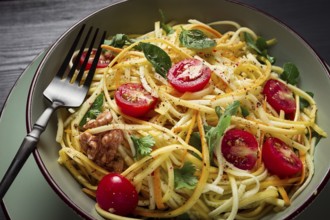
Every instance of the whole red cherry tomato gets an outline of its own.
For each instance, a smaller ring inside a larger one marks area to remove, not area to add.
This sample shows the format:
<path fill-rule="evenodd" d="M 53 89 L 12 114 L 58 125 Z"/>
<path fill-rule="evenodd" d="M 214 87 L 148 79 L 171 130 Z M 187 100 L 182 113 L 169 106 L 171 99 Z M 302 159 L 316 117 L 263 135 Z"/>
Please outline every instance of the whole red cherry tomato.
<path fill-rule="evenodd" d="M 123 216 L 126 216 L 132 213 L 135 209 L 138 203 L 138 195 L 136 190 L 129 180 L 119 174 L 114 173 L 110 173 L 102 178 L 98 185 L 96 193 L 96 200 L 98 204 L 103 210 L 111 212 L 111 213 Z"/>
<path fill-rule="evenodd" d="M 99 60 L 97 64 L 97 68 L 103 68 L 107 67 L 112 60 L 113 60 L 114 56 L 112 52 L 108 51 L 104 52 L 103 50 L 100 56 Z M 96 53 L 96 49 L 93 49 L 90 55 L 85 69 L 88 70 L 89 70 L 92 64 Z M 80 61 L 80 65 L 82 65 L 86 57 L 88 51 L 87 50 L 82 53 L 82 54 L 79 61 Z"/>
<path fill-rule="evenodd" d="M 221 145 L 221 151 L 224 157 L 227 161 L 231 163 L 238 168 L 246 170 L 251 170 L 255 165 L 257 160 L 258 152 L 258 143 L 254 135 L 246 131 L 234 128 L 235 129 L 228 130 L 224 135 Z"/>
<path fill-rule="evenodd" d="M 202 61 L 195 59 L 185 59 L 171 67 L 167 74 L 167 78 L 169 82 L 177 91 L 182 92 L 194 92 L 198 91 L 202 89 L 206 86 L 209 81 L 211 77 L 211 69 L 205 65 L 204 65 Z"/>
<path fill-rule="evenodd" d="M 264 163 L 266 168 L 272 173 L 282 178 L 294 176 L 302 171 L 303 166 L 301 161 L 291 148 L 289 148 L 282 140 L 272 137 L 268 137 L 264 143 L 262 149 L 262 159 Z"/>
<path fill-rule="evenodd" d="M 127 83 L 120 86 L 115 93 L 115 100 L 118 106 L 123 113 L 134 117 L 139 117 L 144 115 L 150 110 L 154 108 L 158 99 L 153 96 L 147 91 L 143 88 L 142 84 L 138 83 Z"/>
<path fill-rule="evenodd" d="M 266 97 L 267 98 L 267 102 L 279 113 L 282 109 L 286 115 L 290 118 L 292 118 L 292 115 L 295 113 L 296 109 L 296 103 L 292 92 L 288 87 L 288 86 L 283 83 L 279 81 L 274 79 L 269 79 L 264 86 L 263 93 Z"/>

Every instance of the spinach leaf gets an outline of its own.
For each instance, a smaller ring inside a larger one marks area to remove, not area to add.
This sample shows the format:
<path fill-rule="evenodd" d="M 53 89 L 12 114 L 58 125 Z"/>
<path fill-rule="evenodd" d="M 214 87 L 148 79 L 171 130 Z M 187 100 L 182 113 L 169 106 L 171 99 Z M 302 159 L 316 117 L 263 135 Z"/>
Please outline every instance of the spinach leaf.
<path fill-rule="evenodd" d="M 101 112 L 102 114 L 102 109 L 104 96 L 103 93 L 100 93 L 96 98 L 94 102 L 91 106 L 90 108 L 86 113 L 80 122 L 79 125 L 81 127 L 86 124 L 87 120 L 95 119 Z"/>
<path fill-rule="evenodd" d="M 178 168 L 174 169 L 174 176 L 175 188 L 177 189 L 186 188 L 190 189 L 194 189 L 198 181 L 196 176 L 194 174 L 196 170 L 195 166 L 190 162 L 185 162 L 182 168 Z"/>
<path fill-rule="evenodd" d="M 163 50 L 159 47 L 155 45 L 148 43 L 141 43 L 143 42 L 139 43 L 139 48 L 140 46 L 146 58 L 153 66 L 158 74 L 159 74 L 165 78 L 166 78 L 167 73 L 171 67 L 172 63 L 170 58 L 168 54 Z"/>
<path fill-rule="evenodd" d="M 179 37 L 180 43 L 185 47 L 191 49 L 196 49 L 198 50 L 211 48 L 216 46 L 216 41 L 206 36 L 201 30 L 193 29 L 191 30 L 182 30 Z"/>
<path fill-rule="evenodd" d="M 155 141 L 153 137 L 150 135 L 139 138 L 140 137 L 132 136 L 131 137 L 131 138 L 137 151 L 138 155 L 144 157 L 142 156 L 147 156 L 151 153 L 152 149 L 151 146 L 152 148 L 155 144 Z"/>
<path fill-rule="evenodd" d="M 236 114 L 239 106 L 240 106 L 240 102 L 238 101 L 234 101 L 233 103 L 226 108 L 223 114 L 221 114 L 220 108 L 218 105 L 215 109 L 218 117 L 219 117 L 218 123 L 216 127 L 212 127 L 206 134 L 206 139 L 209 147 L 210 155 L 212 156 L 214 148 L 219 146 L 220 144 L 220 140 L 223 135 L 223 134 L 226 129 L 230 124 L 231 120 L 231 116 Z"/>
<path fill-rule="evenodd" d="M 269 46 L 264 38 L 260 37 L 257 38 L 257 40 L 254 40 L 252 36 L 249 33 L 245 32 L 244 33 L 244 37 L 248 47 L 255 51 L 255 52 L 261 56 L 266 57 L 264 58 L 268 59 L 271 64 L 275 63 L 276 59 L 268 54 L 267 50 L 269 47 Z"/>
<path fill-rule="evenodd" d="M 299 75 L 299 71 L 295 64 L 291 63 L 292 62 L 288 62 L 283 65 L 284 72 L 280 75 L 280 78 L 290 84 L 295 85 L 298 83 Z"/>
<path fill-rule="evenodd" d="M 134 43 L 134 40 L 130 39 L 126 34 L 117 34 L 110 40 L 105 40 L 104 43 L 105 44 L 115 47 L 119 48 L 123 48 L 123 47 L 131 44 Z"/>
<path fill-rule="evenodd" d="M 168 26 L 165 22 L 165 19 L 166 21 L 165 16 L 162 10 L 161 9 L 159 10 L 161 17 L 161 22 L 160 24 L 162 28 L 165 32 L 167 35 L 174 33 L 174 29 L 169 25 Z"/>

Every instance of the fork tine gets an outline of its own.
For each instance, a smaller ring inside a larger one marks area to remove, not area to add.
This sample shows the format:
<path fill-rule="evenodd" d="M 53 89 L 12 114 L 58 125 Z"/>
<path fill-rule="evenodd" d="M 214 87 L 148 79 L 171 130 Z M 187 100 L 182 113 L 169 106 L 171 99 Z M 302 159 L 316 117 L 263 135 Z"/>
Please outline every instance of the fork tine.
<path fill-rule="evenodd" d="M 102 36 L 97 46 L 97 50 L 94 57 L 93 62 L 91 66 L 87 76 L 83 85 L 83 86 L 88 87 L 89 87 L 92 81 L 99 59 L 102 50 L 101 45 L 104 41 L 105 40 L 106 32 L 104 31 Z M 89 48 L 88 53 L 81 68 L 77 77 L 76 82 L 77 83 L 79 84 L 83 76 L 87 62 L 92 51 L 96 37 L 98 33 L 99 29 L 98 28 L 95 32 L 94 36 Z"/>
<path fill-rule="evenodd" d="M 69 63 L 77 45 L 80 39 L 82 34 L 85 27 L 85 24 L 83 24 L 71 47 L 66 56 L 64 61 L 63 62 L 56 75 L 61 78 L 62 78 Z"/>
<path fill-rule="evenodd" d="M 94 35 L 91 41 L 85 58 L 80 68 L 80 70 L 76 79 L 76 82 L 79 84 L 84 74 L 86 66 L 88 62 L 90 56 L 92 52 L 94 45 L 99 29 L 97 28 L 95 31 Z"/>
<path fill-rule="evenodd" d="M 101 54 L 102 49 L 101 46 L 105 39 L 106 35 L 106 31 L 104 31 L 99 43 L 98 48 L 95 55 L 94 59 L 89 72 L 85 81 L 84 84 L 85 87 L 89 87 L 93 79 L 94 74 L 96 69 L 99 58 Z"/>
<path fill-rule="evenodd" d="M 93 28 L 94 27 L 90 27 L 88 33 L 87 33 L 85 38 L 78 53 L 78 55 L 77 55 L 75 60 L 71 68 L 69 74 L 68 72 L 67 81 L 68 79 L 69 83 L 74 75 L 76 69 L 80 60 L 80 58 L 82 55 L 84 51 L 88 40 L 90 35 Z"/>

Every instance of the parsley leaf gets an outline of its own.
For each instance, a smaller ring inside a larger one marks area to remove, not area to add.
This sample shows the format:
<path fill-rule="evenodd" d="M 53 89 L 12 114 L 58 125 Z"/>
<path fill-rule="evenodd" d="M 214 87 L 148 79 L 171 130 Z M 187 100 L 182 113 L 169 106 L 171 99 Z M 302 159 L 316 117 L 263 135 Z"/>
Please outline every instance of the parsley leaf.
<path fill-rule="evenodd" d="M 292 62 L 288 62 L 283 65 L 284 72 L 280 75 L 280 78 L 290 84 L 295 85 L 298 83 L 299 75 L 299 71 L 295 64 L 291 63 Z"/>
<path fill-rule="evenodd" d="M 104 43 L 105 44 L 115 47 L 119 48 L 123 48 L 123 47 L 131 44 L 134 43 L 134 40 L 130 39 L 126 34 L 117 34 L 110 40 L 105 40 Z"/>
<path fill-rule="evenodd" d="M 198 50 L 202 49 L 206 49 L 211 48 L 216 46 L 216 41 L 206 36 L 201 30 L 193 29 L 191 30 L 182 30 L 179 37 L 180 43 L 185 47 L 191 49 L 198 49 Z"/>
<path fill-rule="evenodd" d="M 219 105 L 215 108 L 216 112 L 219 118 L 218 123 L 216 127 L 212 127 L 206 134 L 206 139 L 209 147 L 210 155 L 212 156 L 214 148 L 220 145 L 220 140 L 223 135 L 223 134 L 226 129 L 230 124 L 231 120 L 231 116 L 236 114 L 237 111 L 239 106 L 240 106 L 240 102 L 238 101 L 234 101 L 233 103 L 226 108 L 223 114 L 221 114 Z"/>
<path fill-rule="evenodd" d="M 103 93 L 100 93 L 96 98 L 94 102 L 91 106 L 89 110 L 86 113 L 80 122 L 79 125 L 81 127 L 86 124 L 87 120 L 95 119 L 102 111 L 103 101 L 103 97 L 104 97 Z"/>
<path fill-rule="evenodd" d="M 196 176 L 194 174 L 196 170 L 195 166 L 190 162 L 185 162 L 182 168 L 175 168 L 174 170 L 174 174 L 175 188 L 177 189 L 186 188 L 190 189 L 194 189 L 198 181 Z"/>
<path fill-rule="evenodd" d="M 162 28 L 165 32 L 167 35 L 174 33 L 174 29 L 169 25 L 168 26 L 165 22 L 165 19 L 166 21 L 165 16 L 162 10 L 161 9 L 159 10 L 161 17 L 161 22 L 160 24 Z"/>
<path fill-rule="evenodd" d="M 140 46 L 146 58 L 153 66 L 158 74 L 159 74 L 165 78 L 166 78 L 167 73 L 171 67 L 173 65 L 169 56 L 164 50 L 157 46 L 149 43 L 141 43 L 143 42 L 139 43 L 139 48 Z"/>
<path fill-rule="evenodd" d="M 139 156 L 147 156 L 151 154 L 152 148 L 155 144 L 155 140 L 154 139 L 151 135 L 148 135 L 140 138 L 135 136 L 131 136 L 131 138 L 133 142 Z"/>

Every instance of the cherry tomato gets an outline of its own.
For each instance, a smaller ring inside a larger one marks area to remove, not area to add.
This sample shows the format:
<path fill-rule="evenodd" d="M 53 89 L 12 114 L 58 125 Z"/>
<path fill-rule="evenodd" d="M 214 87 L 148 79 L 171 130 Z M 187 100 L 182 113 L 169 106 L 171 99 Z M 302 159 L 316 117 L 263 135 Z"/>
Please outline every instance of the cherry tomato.
<path fill-rule="evenodd" d="M 263 145 L 262 152 L 262 159 L 264 163 L 266 168 L 272 173 L 279 176 L 281 178 L 289 177 L 293 176 L 302 171 L 303 166 L 301 161 L 291 148 L 290 148 L 281 140 L 277 138 L 271 137 L 266 139 Z"/>
<path fill-rule="evenodd" d="M 206 86 L 209 81 L 211 77 L 211 69 L 205 65 L 204 65 L 202 61 L 195 59 L 185 59 L 171 67 L 167 74 L 167 78 L 169 82 L 177 91 L 182 92 L 194 92 L 198 91 L 202 89 Z"/>
<path fill-rule="evenodd" d="M 245 170 L 251 170 L 255 165 L 257 160 L 258 152 L 258 143 L 254 135 L 246 131 L 234 128 L 235 129 L 228 130 L 224 135 L 221 145 L 221 151 L 225 159 L 236 167 Z"/>
<path fill-rule="evenodd" d="M 137 192 L 135 188 L 129 180 L 119 174 L 114 173 L 110 173 L 103 177 L 99 183 L 97 188 L 96 195 L 96 200 L 99 205 L 103 210 L 108 211 L 117 215 L 126 216 L 132 213 L 135 209 L 138 203 L 138 196 Z"/>
<path fill-rule="evenodd" d="M 102 51 L 102 52 L 99 59 L 97 66 L 97 68 L 103 68 L 107 67 L 114 57 L 114 55 L 109 51 L 106 52 Z M 95 49 L 93 49 L 90 55 L 85 69 L 88 70 L 89 70 L 93 62 L 93 60 L 95 56 L 97 50 Z M 82 65 L 84 61 L 87 54 L 87 50 L 82 53 L 82 54 L 79 61 L 80 61 L 80 65 Z"/>
<path fill-rule="evenodd" d="M 264 86 L 263 93 L 266 97 L 267 98 L 267 102 L 279 113 L 282 109 L 286 115 L 290 118 L 292 118 L 296 110 L 296 103 L 292 92 L 288 87 L 288 86 L 283 83 L 279 81 L 274 79 L 269 79 Z"/>
<path fill-rule="evenodd" d="M 153 109 L 158 99 L 154 97 L 148 92 L 144 89 L 142 85 L 138 83 L 128 83 L 120 86 L 115 93 L 115 100 L 118 106 L 123 113 L 134 117 L 139 117 L 145 115 L 149 110 Z"/>

